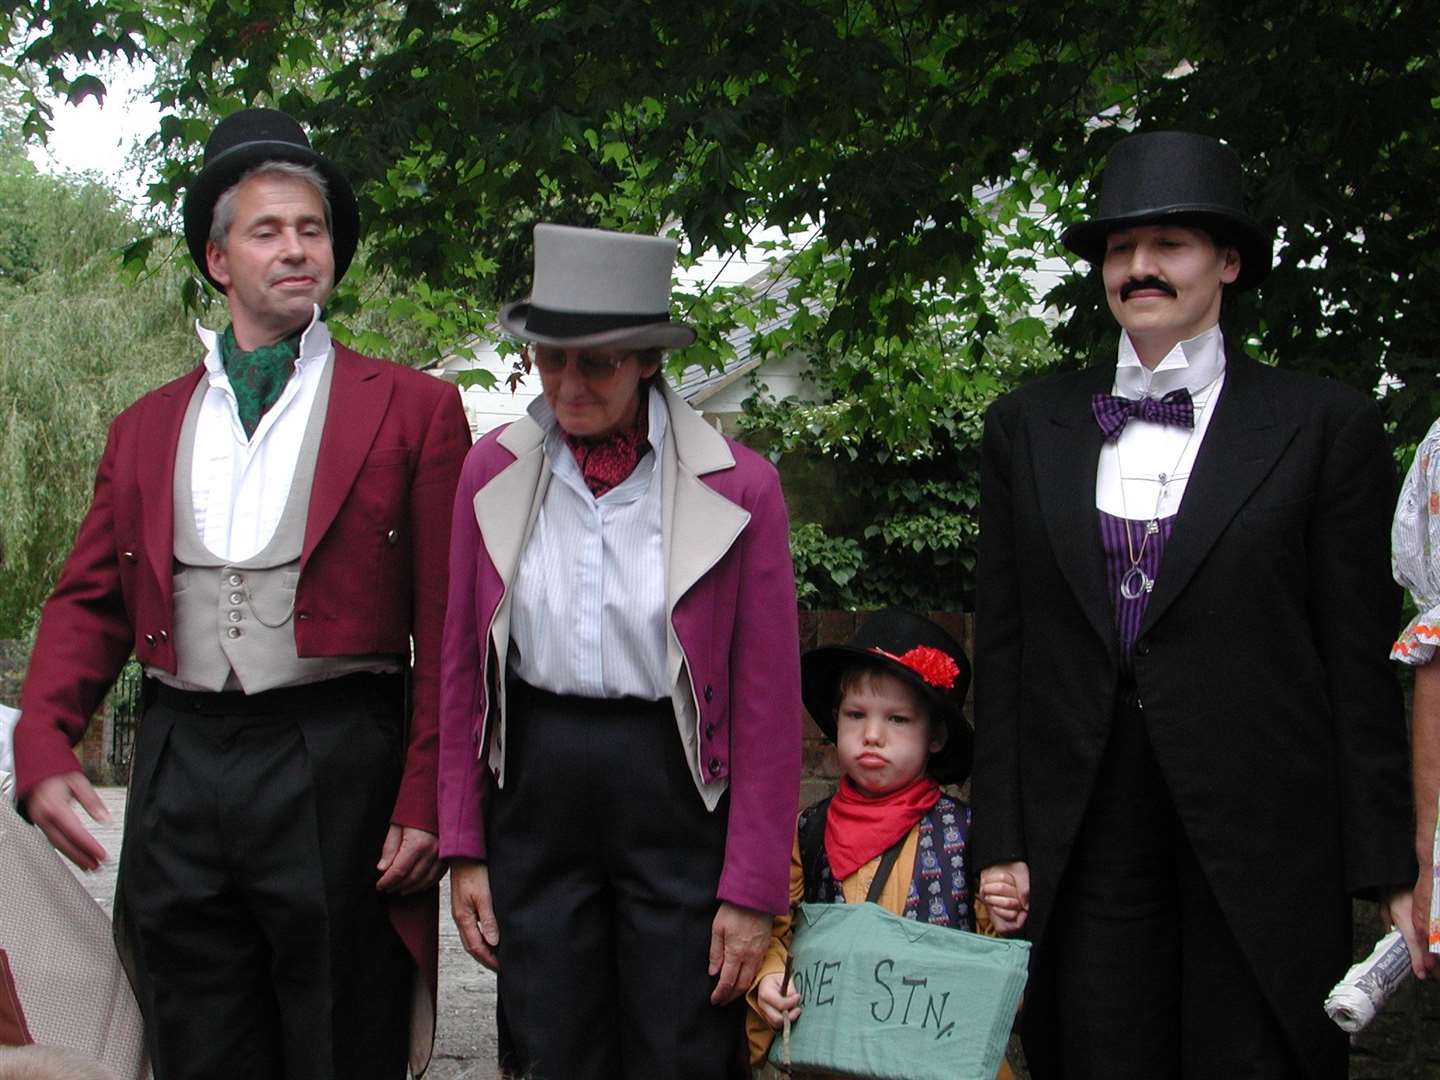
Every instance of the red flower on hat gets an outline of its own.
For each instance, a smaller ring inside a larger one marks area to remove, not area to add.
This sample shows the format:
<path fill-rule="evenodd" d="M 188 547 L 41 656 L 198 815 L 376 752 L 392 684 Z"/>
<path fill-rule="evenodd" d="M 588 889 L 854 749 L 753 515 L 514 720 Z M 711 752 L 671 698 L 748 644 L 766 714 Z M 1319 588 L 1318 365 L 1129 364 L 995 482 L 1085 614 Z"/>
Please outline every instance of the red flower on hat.
<path fill-rule="evenodd" d="M 923 645 L 917 646 L 898 656 L 874 646 L 871 651 L 893 660 L 914 671 L 928 685 L 945 690 L 952 689 L 960 672 L 959 666 L 951 656 L 940 649 Z"/>

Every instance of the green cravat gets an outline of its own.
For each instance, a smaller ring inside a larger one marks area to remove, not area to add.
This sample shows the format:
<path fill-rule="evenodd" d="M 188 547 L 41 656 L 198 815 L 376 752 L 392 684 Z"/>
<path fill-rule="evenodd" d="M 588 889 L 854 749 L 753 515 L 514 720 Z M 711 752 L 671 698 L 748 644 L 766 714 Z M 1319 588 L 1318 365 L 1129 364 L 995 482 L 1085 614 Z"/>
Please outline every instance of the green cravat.
<path fill-rule="evenodd" d="M 252 437 L 263 414 L 277 401 L 294 369 L 303 328 L 279 342 L 246 352 L 240 349 L 231 327 L 226 329 L 221 340 L 221 359 L 236 398 L 239 416 L 248 438 Z"/>

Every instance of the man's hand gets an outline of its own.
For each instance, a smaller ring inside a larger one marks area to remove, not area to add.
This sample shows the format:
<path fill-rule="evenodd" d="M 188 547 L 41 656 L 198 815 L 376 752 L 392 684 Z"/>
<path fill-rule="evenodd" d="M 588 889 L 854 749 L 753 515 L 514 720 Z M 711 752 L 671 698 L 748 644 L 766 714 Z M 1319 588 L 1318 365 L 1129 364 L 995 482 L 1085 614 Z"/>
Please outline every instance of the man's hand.
<path fill-rule="evenodd" d="M 467 952 L 491 971 L 498 971 L 499 963 L 497 951 L 500 939 L 498 924 L 494 915 L 488 876 L 488 865 L 470 860 L 451 859 L 450 882 L 452 915 Z"/>
<path fill-rule="evenodd" d="M 1028 917 L 1030 893 L 1030 877 L 1027 863 L 1022 861 L 987 866 L 981 873 L 979 897 L 987 906 L 996 930 L 1003 935 L 1012 935 L 1023 929 Z"/>
<path fill-rule="evenodd" d="M 770 914 L 722 902 L 712 925 L 708 972 L 712 976 L 719 976 L 710 998 L 712 1004 L 720 1005 L 728 1003 L 748 991 L 758 971 L 769 941 L 773 918 Z"/>
<path fill-rule="evenodd" d="M 437 882 L 444 869 L 438 859 L 438 838 L 435 834 L 416 828 L 392 824 L 388 828 L 377 867 L 382 873 L 375 887 L 381 891 L 409 895 L 428 888 Z"/>
<path fill-rule="evenodd" d="M 111 818 L 101 798 L 81 772 L 76 771 L 52 776 L 40 781 L 26 800 L 25 809 L 31 821 L 42 829 L 52 845 L 81 869 L 92 871 L 108 860 L 108 853 L 84 825 L 72 808 L 72 801 L 79 801 L 93 821 L 109 824 Z"/>
<path fill-rule="evenodd" d="M 1413 971 L 1417 978 L 1424 979 L 1436 966 L 1440 959 L 1428 952 L 1428 914 L 1422 923 L 1418 909 L 1413 903 L 1412 889 L 1392 890 L 1382 896 L 1379 903 L 1382 925 L 1388 930 L 1392 928 L 1398 929 L 1408 948 Z"/>

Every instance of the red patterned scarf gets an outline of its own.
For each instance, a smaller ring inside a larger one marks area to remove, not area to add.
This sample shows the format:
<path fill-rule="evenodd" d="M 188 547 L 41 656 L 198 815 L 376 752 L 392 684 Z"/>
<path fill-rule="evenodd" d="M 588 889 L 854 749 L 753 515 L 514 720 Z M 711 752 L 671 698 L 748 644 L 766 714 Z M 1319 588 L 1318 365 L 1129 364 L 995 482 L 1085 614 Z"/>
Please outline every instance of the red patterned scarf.
<path fill-rule="evenodd" d="M 825 828 L 825 849 L 834 879 L 839 883 L 899 841 L 941 797 L 941 788 L 935 780 L 923 775 L 908 785 L 886 795 L 873 797 L 866 795 L 846 776 L 842 776 L 838 790 L 829 804 Z"/>
<path fill-rule="evenodd" d="M 562 429 L 561 433 L 575 458 L 588 488 L 597 499 L 627 479 L 650 448 L 648 440 L 648 414 L 646 398 L 642 393 L 634 424 L 598 438 L 589 438 L 572 435 Z"/>

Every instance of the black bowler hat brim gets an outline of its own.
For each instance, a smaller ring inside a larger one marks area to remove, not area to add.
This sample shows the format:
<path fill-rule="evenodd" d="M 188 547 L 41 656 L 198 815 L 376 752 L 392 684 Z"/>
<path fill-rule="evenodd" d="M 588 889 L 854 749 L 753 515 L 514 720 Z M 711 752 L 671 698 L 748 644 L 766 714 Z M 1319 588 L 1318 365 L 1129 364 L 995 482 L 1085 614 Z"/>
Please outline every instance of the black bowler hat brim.
<path fill-rule="evenodd" d="M 1248 291 L 1262 282 L 1271 268 L 1273 249 L 1270 239 L 1253 219 L 1213 205 L 1180 203 L 1172 205 L 1078 223 L 1067 228 L 1060 238 L 1065 247 L 1097 268 L 1103 263 L 1108 235 L 1116 231 L 1148 224 L 1174 224 L 1200 228 L 1234 245 L 1240 254 L 1241 268 L 1234 285 L 1236 292 Z"/>
<path fill-rule="evenodd" d="M 802 702 L 821 731 L 832 743 L 836 741 L 836 713 L 840 676 L 848 669 L 859 666 L 880 668 L 914 689 L 926 703 L 934 719 L 942 723 L 947 733 L 944 746 L 930 756 L 926 771 L 940 783 L 959 784 L 969 776 L 973 760 L 973 731 L 962 710 L 970 679 L 970 665 L 962 648 L 943 629 L 913 613 L 890 608 L 869 617 L 847 643 L 817 647 L 804 653 L 801 659 Z M 896 658 L 918 645 L 937 649 L 951 658 L 959 669 L 952 686 L 947 690 L 929 684 L 919 673 Z"/>
<path fill-rule="evenodd" d="M 226 289 L 209 274 L 206 250 L 216 202 L 222 194 L 252 168 L 269 161 L 284 161 L 315 168 L 325 180 L 330 208 L 334 279 L 337 284 L 351 265 L 358 243 L 360 227 L 358 205 L 350 182 L 333 163 L 310 147 L 301 129 L 289 116 L 272 109 L 247 109 L 222 120 L 211 137 L 204 167 L 188 188 L 183 211 L 186 244 L 198 269 L 222 294 Z M 218 134 L 230 138 L 230 144 L 213 157 L 209 154 Z"/>

